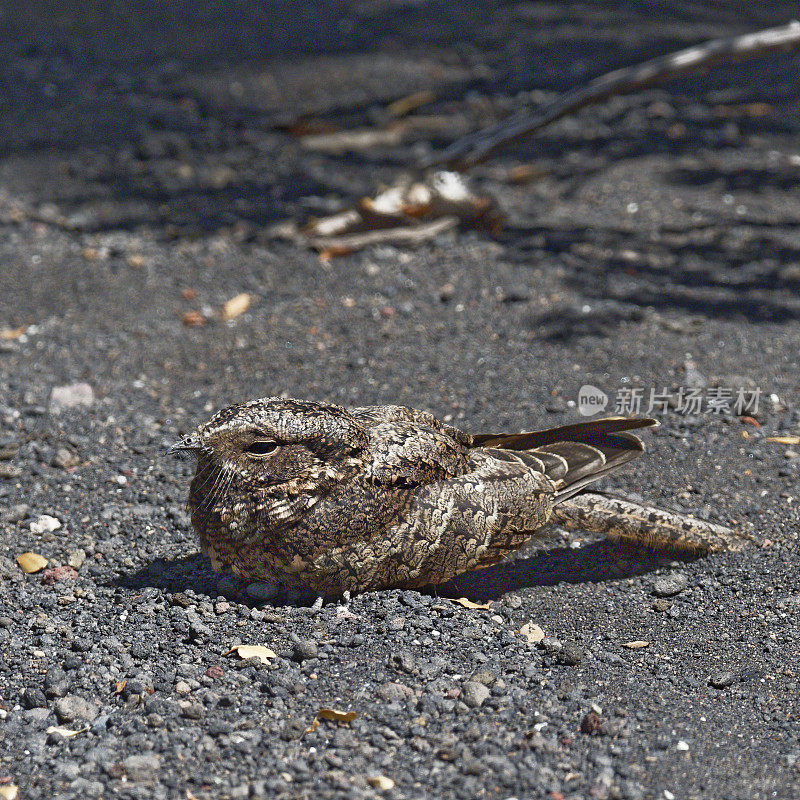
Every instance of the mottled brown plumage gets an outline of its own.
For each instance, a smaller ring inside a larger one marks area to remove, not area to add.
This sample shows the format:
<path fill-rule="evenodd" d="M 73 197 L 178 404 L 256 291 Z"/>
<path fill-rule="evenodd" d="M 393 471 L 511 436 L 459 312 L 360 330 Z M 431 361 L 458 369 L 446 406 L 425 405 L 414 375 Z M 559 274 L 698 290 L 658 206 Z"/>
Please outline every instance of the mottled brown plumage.
<path fill-rule="evenodd" d="M 347 410 L 334 405 L 269 397 L 232 406 L 217 413 L 172 449 L 194 451 L 198 461 L 189 499 L 193 525 L 215 569 L 231 572 L 247 580 L 267 581 L 288 587 L 309 587 L 324 594 L 392 587 L 413 587 L 442 582 L 465 571 L 496 563 L 551 523 L 597 531 L 634 542 L 700 550 L 735 548 L 741 541 L 727 528 L 583 491 L 586 485 L 644 452 L 642 441 L 629 431 L 656 424 L 654 420 L 610 418 L 528 433 L 468 435 L 422 411 L 394 405 Z"/>

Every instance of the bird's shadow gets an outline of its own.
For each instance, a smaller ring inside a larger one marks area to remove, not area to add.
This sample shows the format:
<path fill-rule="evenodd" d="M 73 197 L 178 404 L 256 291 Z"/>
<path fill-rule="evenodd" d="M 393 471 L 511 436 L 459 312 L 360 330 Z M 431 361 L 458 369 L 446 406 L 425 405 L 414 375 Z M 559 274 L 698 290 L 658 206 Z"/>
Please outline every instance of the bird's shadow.
<path fill-rule="evenodd" d="M 422 587 L 419 592 L 444 597 L 465 597 L 474 602 L 497 600 L 507 593 L 530 588 L 552 586 L 559 583 L 590 583 L 624 579 L 648 573 L 683 556 L 671 551 L 657 551 L 604 540 L 591 543 L 577 549 L 561 546 L 537 552 L 532 555 L 463 574 L 443 584 Z M 236 586 L 231 582 L 229 591 L 218 586 L 219 575 L 214 573 L 205 557 L 196 554 L 175 559 L 157 559 L 134 573 L 129 573 L 115 580 L 114 585 L 137 591 L 150 587 L 158 588 L 170 593 L 180 593 L 188 590 L 213 597 L 223 594 L 236 601 L 254 606 L 263 606 L 264 602 L 251 599 L 242 591 L 244 584 Z M 270 605 L 310 605 L 316 598 L 316 593 L 290 590 L 270 600 Z"/>
<path fill-rule="evenodd" d="M 443 597 L 464 597 L 475 602 L 496 600 L 509 593 L 529 588 L 553 586 L 559 583 L 594 583 L 629 578 L 648 573 L 683 556 L 671 551 L 659 551 L 617 542 L 602 540 L 577 548 L 561 546 L 537 552 L 530 556 L 465 573 L 443 584 L 428 589 Z"/>

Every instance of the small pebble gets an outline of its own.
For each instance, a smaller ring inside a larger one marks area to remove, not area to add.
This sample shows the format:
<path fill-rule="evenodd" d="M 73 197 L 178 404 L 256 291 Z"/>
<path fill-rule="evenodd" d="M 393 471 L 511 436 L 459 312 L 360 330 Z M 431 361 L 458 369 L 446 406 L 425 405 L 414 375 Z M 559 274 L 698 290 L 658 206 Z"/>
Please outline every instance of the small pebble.
<path fill-rule="evenodd" d="M 29 528 L 32 533 L 37 534 L 49 533 L 59 529 L 62 525 L 61 521 L 52 516 L 44 514 L 39 516 L 36 520 L 30 523 Z"/>
<path fill-rule="evenodd" d="M 9 507 L 3 514 L 3 520 L 9 523 L 18 523 L 24 521 L 30 514 L 30 506 L 23 504 L 16 504 Z"/>
<path fill-rule="evenodd" d="M 299 640 L 294 643 L 292 651 L 292 657 L 294 661 L 301 662 L 311 659 L 317 658 L 318 654 L 318 648 L 315 642 L 308 640 Z"/>
<path fill-rule="evenodd" d="M 71 567 L 75 570 L 79 570 L 82 567 L 86 560 L 86 553 L 82 550 L 70 550 L 67 555 L 67 565 Z"/>
<path fill-rule="evenodd" d="M 36 687 L 28 687 L 22 693 L 20 701 L 22 706 L 27 709 L 42 708 L 47 708 L 47 700 L 43 691 Z"/>
<path fill-rule="evenodd" d="M 565 642 L 563 646 L 556 656 L 557 661 L 564 665 L 571 666 L 575 666 L 580 664 L 583 657 L 583 651 L 575 642 Z"/>
<path fill-rule="evenodd" d="M 470 680 L 465 682 L 462 686 L 462 691 L 461 698 L 465 705 L 472 708 L 478 708 L 490 697 L 491 693 L 488 687 L 479 682 Z"/>
<path fill-rule="evenodd" d="M 525 302 L 531 298 L 531 292 L 529 288 L 523 284 L 519 283 L 515 283 L 503 288 L 501 291 L 502 303 L 508 303 Z"/>
<path fill-rule="evenodd" d="M 79 460 L 71 451 L 64 447 L 60 447 L 56 451 L 51 460 L 51 465 L 58 468 L 66 469 L 76 465 Z"/>
<path fill-rule="evenodd" d="M 67 409 L 78 407 L 91 405 L 94 401 L 94 393 L 92 388 L 88 383 L 83 382 L 73 384 L 58 386 L 52 389 L 50 397 L 50 410 L 54 413 L 59 413 Z"/>
<path fill-rule="evenodd" d="M 73 695 L 68 695 L 57 700 L 54 707 L 59 722 L 64 723 L 69 723 L 77 720 L 94 721 L 98 715 L 99 711 L 96 705 L 79 696 Z"/>
<path fill-rule="evenodd" d="M 713 674 L 709 679 L 709 683 L 712 687 L 720 689 L 727 687 L 733 684 L 735 680 L 735 674 L 731 671 L 721 671 Z"/>
<path fill-rule="evenodd" d="M 68 580 L 69 581 L 76 580 L 79 576 L 77 571 L 72 567 L 68 565 L 64 565 L 45 570 L 42 574 L 41 583 L 47 586 L 55 584 L 56 582 Z"/>
<path fill-rule="evenodd" d="M 555 656 L 559 654 L 563 648 L 563 643 L 558 639 L 554 637 L 544 637 L 539 644 L 542 649 L 549 655 Z"/>
<path fill-rule="evenodd" d="M 39 553 L 26 552 L 17 556 L 16 561 L 22 571 L 27 574 L 32 574 L 42 570 L 48 565 L 48 560 Z"/>
<path fill-rule="evenodd" d="M 602 722 L 600 714 L 593 710 L 591 710 L 582 718 L 580 725 L 580 731 L 585 734 L 594 735 L 600 733 Z"/>
<path fill-rule="evenodd" d="M 656 578 L 653 585 L 653 593 L 658 597 L 668 597 L 676 595 L 683 591 L 688 586 L 688 579 L 684 573 L 672 573 L 668 575 Z"/>
<path fill-rule="evenodd" d="M 160 769 L 160 760 L 159 756 L 153 753 L 137 755 L 131 755 L 125 758 L 122 763 L 123 768 L 129 780 L 136 782 L 150 782 L 154 780 Z"/>
<path fill-rule="evenodd" d="M 396 702 L 406 702 L 414 693 L 412 689 L 405 685 L 397 682 L 387 682 L 380 686 L 377 692 L 378 697 L 385 702 L 389 703 Z"/>
<path fill-rule="evenodd" d="M 470 678 L 471 681 L 477 682 L 489 687 L 493 686 L 497 681 L 497 676 L 489 670 L 484 669 L 474 672 Z"/>
<path fill-rule="evenodd" d="M 394 788 L 395 784 L 395 780 L 383 775 L 376 775 L 367 777 L 367 781 L 372 787 L 381 791 L 388 791 Z"/>

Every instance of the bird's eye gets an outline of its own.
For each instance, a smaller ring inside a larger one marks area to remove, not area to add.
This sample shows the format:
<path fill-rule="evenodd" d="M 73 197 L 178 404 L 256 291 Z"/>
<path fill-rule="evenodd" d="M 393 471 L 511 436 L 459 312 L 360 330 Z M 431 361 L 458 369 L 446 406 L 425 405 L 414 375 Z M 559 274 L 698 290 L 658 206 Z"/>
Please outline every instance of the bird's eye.
<path fill-rule="evenodd" d="M 259 440 L 253 442 L 245 448 L 245 452 L 253 456 L 265 456 L 274 452 L 278 447 L 277 442 L 266 440 Z"/>

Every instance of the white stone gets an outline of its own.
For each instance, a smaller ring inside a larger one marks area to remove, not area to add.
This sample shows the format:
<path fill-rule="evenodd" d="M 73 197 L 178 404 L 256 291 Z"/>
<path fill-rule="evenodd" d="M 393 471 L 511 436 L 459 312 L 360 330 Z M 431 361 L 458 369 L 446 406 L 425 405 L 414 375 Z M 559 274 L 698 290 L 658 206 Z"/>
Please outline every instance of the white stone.
<path fill-rule="evenodd" d="M 42 515 L 37 519 L 30 523 L 30 529 L 32 533 L 39 534 L 52 532 L 60 528 L 62 524 L 57 518 L 49 515 Z"/>
<path fill-rule="evenodd" d="M 66 409 L 83 406 L 90 406 L 94 401 L 94 393 L 92 388 L 87 382 L 78 383 L 54 387 L 51 392 L 50 399 L 50 408 L 52 412 L 57 413 Z"/>

